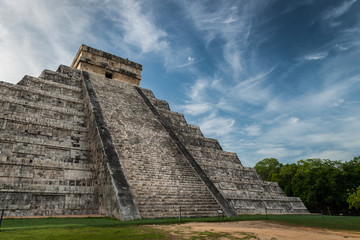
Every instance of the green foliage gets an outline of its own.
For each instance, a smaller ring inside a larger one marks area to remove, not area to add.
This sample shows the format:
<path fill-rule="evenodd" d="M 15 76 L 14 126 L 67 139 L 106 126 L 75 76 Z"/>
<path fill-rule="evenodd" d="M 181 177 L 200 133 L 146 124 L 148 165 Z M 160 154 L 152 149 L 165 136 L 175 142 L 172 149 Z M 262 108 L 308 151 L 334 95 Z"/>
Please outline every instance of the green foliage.
<path fill-rule="evenodd" d="M 341 171 L 338 167 L 341 163 L 337 161 L 314 159 L 309 159 L 305 161 L 301 160 L 298 163 L 298 168 L 291 182 L 293 194 L 300 197 L 309 209 L 325 209 L 330 206 L 334 209 L 341 209 L 344 201 L 343 196 L 344 192 L 341 188 L 342 183 L 341 176 Z"/>
<path fill-rule="evenodd" d="M 293 196 L 294 195 L 291 183 L 293 178 L 297 171 L 298 167 L 295 163 L 291 163 L 293 164 L 286 164 L 282 166 L 279 173 L 278 182 L 279 186 L 284 190 L 285 194 L 289 196 Z"/>
<path fill-rule="evenodd" d="M 350 192 L 347 200 L 347 201 L 349 205 L 349 209 L 355 208 L 356 210 L 360 209 L 360 185 L 358 188 L 351 193 Z"/>
<path fill-rule="evenodd" d="M 288 164 L 283 165 L 273 158 L 266 158 L 256 164 L 255 168 L 264 180 L 278 182 L 279 186 L 283 189 L 286 195 L 291 196 L 300 197 L 308 209 L 313 210 L 326 210 L 329 208 L 339 210 L 348 208 L 348 196 L 347 189 L 353 189 L 360 185 L 360 157 L 356 157 L 352 160 L 344 163 L 340 161 L 334 161 L 326 159 L 313 159 L 301 160 L 296 163 Z"/>
<path fill-rule="evenodd" d="M 265 158 L 257 163 L 255 166 L 255 168 L 256 170 L 263 179 L 265 181 L 277 181 L 280 170 L 280 169 L 282 166 L 277 159 L 273 158 Z"/>

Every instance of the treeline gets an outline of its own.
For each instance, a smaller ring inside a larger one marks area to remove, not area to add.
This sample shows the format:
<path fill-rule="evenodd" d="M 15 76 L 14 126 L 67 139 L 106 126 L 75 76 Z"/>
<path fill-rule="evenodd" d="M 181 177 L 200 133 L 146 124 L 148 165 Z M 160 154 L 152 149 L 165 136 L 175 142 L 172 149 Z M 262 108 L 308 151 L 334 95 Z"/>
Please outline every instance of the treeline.
<path fill-rule="evenodd" d="M 266 158 L 256 164 L 255 168 L 262 178 L 267 181 L 277 182 L 284 191 L 287 196 L 300 197 L 307 208 L 314 211 L 327 210 L 344 210 L 349 209 L 349 205 L 348 201 L 349 195 L 354 192 L 356 188 L 360 186 L 360 156 L 348 162 L 334 161 L 326 159 L 313 159 L 301 160 L 296 163 L 286 164 L 281 164 L 276 158 Z M 356 207 L 356 205 L 350 203 L 350 207 Z"/>

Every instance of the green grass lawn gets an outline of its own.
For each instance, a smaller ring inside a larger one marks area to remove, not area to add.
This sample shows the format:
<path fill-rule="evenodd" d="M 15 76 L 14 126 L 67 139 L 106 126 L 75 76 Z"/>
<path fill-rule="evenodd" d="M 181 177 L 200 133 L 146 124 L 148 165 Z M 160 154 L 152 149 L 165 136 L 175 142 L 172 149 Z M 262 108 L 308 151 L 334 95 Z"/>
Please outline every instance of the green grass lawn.
<path fill-rule="evenodd" d="M 0 240 L 5 239 L 60 239 L 64 240 L 69 239 L 159 239 L 178 239 L 168 232 L 161 230 L 155 229 L 145 225 L 160 224 L 170 224 L 179 223 L 178 218 L 168 219 L 147 219 L 124 222 L 109 218 L 44 218 L 40 219 L 4 219 L 0 233 Z M 303 215 L 268 215 L 267 217 L 263 215 L 241 215 L 234 218 L 183 218 L 181 222 L 206 222 L 229 221 L 259 220 L 280 222 L 287 224 L 326 228 L 334 230 L 347 230 L 360 232 L 360 217 L 340 216 Z M 200 233 L 198 237 L 194 237 L 194 239 L 204 239 Z M 215 235 L 214 239 L 221 237 Z M 206 239 L 212 239 L 207 237 Z"/>
<path fill-rule="evenodd" d="M 310 227 L 316 227 L 329 229 L 334 230 L 346 230 L 360 232 L 360 216 L 332 216 L 310 215 L 269 215 L 269 221 L 275 221 L 288 224 L 299 225 Z"/>

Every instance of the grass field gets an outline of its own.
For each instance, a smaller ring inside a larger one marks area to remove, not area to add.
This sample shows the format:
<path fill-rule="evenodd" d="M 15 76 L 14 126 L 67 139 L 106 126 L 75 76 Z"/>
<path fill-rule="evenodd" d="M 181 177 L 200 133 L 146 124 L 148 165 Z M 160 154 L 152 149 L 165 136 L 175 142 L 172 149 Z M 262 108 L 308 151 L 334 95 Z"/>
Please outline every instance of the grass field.
<path fill-rule="evenodd" d="M 179 219 L 147 219 L 124 222 L 109 218 L 39 218 L 37 219 L 4 219 L 1 229 L 0 235 L 0 239 L 90 239 L 113 239 L 117 238 L 122 239 L 177 239 L 168 232 L 161 230 L 155 229 L 145 225 L 160 224 L 172 224 L 179 223 Z M 181 222 L 206 222 L 229 221 L 259 220 L 280 222 L 287 224 L 326 228 L 334 230 L 347 230 L 360 232 L 360 217 L 336 216 L 306 215 L 268 215 L 267 217 L 263 215 L 242 215 L 235 218 L 183 218 Z M 208 232 L 205 238 L 203 233 L 199 233 L 198 237 L 192 239 L 215 239 L 222 237 L 219 235 L 212 235 Z"/>

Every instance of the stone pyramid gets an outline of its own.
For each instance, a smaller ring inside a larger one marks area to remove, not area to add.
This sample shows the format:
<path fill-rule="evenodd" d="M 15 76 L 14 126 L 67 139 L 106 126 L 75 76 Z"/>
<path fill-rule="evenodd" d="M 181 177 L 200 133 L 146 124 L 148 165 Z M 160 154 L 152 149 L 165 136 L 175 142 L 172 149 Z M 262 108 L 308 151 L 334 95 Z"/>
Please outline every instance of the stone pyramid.
<path fill-rule="evenodd" d="M 171 111 L 167 102 L 156 98 L 150 90 L 139 87 L 142 66 L 129 60 L 86 46 L 82 44 L 70 68 L 61 64 L 56 72 L 45 69 L 39 77 L 26 76 L 16 85 L 0 81 L 0 200 L 7 216 L 103 215 L 114 217 L 123 220 L 146 218 L 177 217 L 180 213 L 184 217 L 207 216 L 216 216 L 221 209 L 225 215 L 269 213 L 280 214 L 300 214 L 309 212 L 299 198 L 287 197 L 276 183 L 264 182 L 254 169 L 243 166 L 235 153 L 223 151 L 217 140 L 204 137 L 198 126 L 188 125 L 182 114 Z"/>

